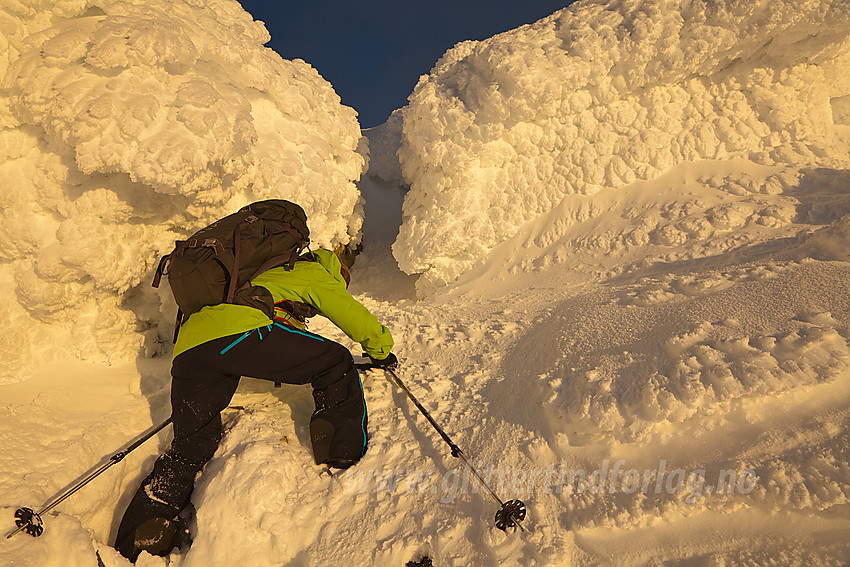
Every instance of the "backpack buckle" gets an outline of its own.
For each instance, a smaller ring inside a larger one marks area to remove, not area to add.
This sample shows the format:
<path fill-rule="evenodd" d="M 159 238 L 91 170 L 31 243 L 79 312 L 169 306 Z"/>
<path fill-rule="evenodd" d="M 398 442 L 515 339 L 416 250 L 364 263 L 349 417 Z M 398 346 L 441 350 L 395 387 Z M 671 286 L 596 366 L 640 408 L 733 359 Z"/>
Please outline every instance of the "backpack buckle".
<path fill-rule="evenodd" d="M 213 249 L 214 253 L 218 256 L 224 254 L 224 247 L 218 239 L 214 238 L 209 238 L 200 243 L 200 247 L 208 247 Z"/>

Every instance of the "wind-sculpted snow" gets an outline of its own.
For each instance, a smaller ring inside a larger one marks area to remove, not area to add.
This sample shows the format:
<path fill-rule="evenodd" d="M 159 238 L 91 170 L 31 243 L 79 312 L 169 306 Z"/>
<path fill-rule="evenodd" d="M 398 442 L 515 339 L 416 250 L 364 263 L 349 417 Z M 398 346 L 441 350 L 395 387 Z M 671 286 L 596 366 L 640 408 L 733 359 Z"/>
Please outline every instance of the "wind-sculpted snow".
<path fill-rule="evenodd" d="M 446 53 L 418 84 L 403 112 L 403 136 L 399 156 L 405 180 L 412 186 L 404 204 L 404 221 L 393 252 L 404 272 L 425 274 L 418 286 L 424 291 L 454 280 L 498 244 L 514 236 L 521 225 L 555 209 L 568 195 L 602 196 L 642 180 L 653 180 L 680 163 L 743 158 L 762 166 L 814 166 L 846 168 L 850 162 L 838 133 L 849 124 L 850 108 L 850 4 L 829 0 L 789 1 L 599 0 L 579 2 L 542 20 L 479 42 L 462 42 Z"/>
<path fill-rule="evenodd" d="M 579 441 L 585 435 L 608 435 L 632 442 L 644 436 L 657 424 L 680 423 L 696 414 L 720 411 L 732 400 L 758 396 L 773 396 L 785 391 L 834 381 L 850 368 L 850 347 L 845 336 L 848 328 L 847 267 L 844 263 L 828 264 L 771 263 L 766 265 L 741 265 L 729 270 L 677 274 L 645 279 L 619 296 L 590 296 L 569 302 L 571 307 L 556 310 L 546 327 L 552 360 L 540 361 L 537 378 L 545 381 L 553 392 L 547 403 Z M 801 290 L 820 289 L 818 296 L 801 299 Z M 534 334 L 529 339 L 544 340 Z"/>
<path fill-rule="evenodd" d="M 225 411 L 221 446 L 195 481 L 193 544 L 164 559 L 143 554 L 136 565 L 403 565 L 427 555 L 438 565 L 515 565 L 616 564 L 846 565 L 850 546 L 850 100 L 847 0 L 635 1 L 580 2 L 544 21 L 450 51 L 413 93 L 411 105 L 368 132 L 371 164 L 363 185 L 369 219 L 350 291 L 393 332 L 403 381 L 502 500 L 519 498 L 529 506 L 525 532 L 503 533 L 493 525 L 496 503 L 399 389 L 378 370 L 361 375 L 369 413 L 369 448 L 355 467 L 329 476 L 313 465 L 309 425 L 315 407 L 309 388 L 245 379 Z M 175 314 L 148 286 L 154 262 L 180 236 L 252 199 L 284 195 L 306 204 L 315 241 L 332 244 L 356 235 L 362 215 L 353 186 L 367 154 L 353 115 L 306 63 L 283 61 L 261 47 L 268 35 L 234 3 L 217 1 L 54 3 L 36 1 L 0 8 L 0 184 L 0 382 L 36 367 L 32 380 L 3 386 L 0 418 L 0 516 L 11 520 L 16 508 L 47 503 L 170 412 L 168 356 L 107 368 L 63 358 L 37 369 L 55 353 L 117 361 L 158 345 L 158 321 Z M 45 537 L 0 539 L 0 557 L 14 564 L 90 566 L 97 550 L 107 565 L 124 564 L 110 543 L 130 496 L 170 438 L 167 429 L 45 516 Z M 395 254 L 407 271 L 425 271 L 420 292 L 461 276 L 439 295 L 421 301 L 387 252 L 399 223 L 400 185 L 411 184 Z M 316 317 L 309 330 L 361 352 L 330 320 Z"/>
<path fill-rule="evenodd" d="M 57 352 L 97 360 L 122 361 L 137 354 L 145 330 L 158 326 L 160 300 L 145 291 L 157 256 L 169 251 L 174 241 L 253 200 L 287 197 L 298 202 L 307 210 L 314 244 L 329 246 L 357 239 L 363 216 L 355 183 L 366 162 L 356 150 L 361 137 L 354 110 L 341 105 L 331 86 L 303 60 L 287 61 L 262 45 L 270 39 L 265 28 L 232 0 L 104 2 L 12 3 L 1 9 L 0 92 L 0 218 L 0 283 L 3 287 L 0 338 L 5 355 L 0 363 L 0 382 L 17 379 L 55 353 L 45 354 L 49 344 L 72 345 Z"/>

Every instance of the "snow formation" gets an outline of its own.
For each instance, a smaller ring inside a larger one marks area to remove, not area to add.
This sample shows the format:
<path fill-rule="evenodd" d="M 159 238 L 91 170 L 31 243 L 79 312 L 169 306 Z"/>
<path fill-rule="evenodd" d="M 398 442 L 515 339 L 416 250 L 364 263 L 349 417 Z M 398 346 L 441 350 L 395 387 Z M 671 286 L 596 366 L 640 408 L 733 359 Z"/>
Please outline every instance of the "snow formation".
<path fill-rule="evenodd" d="M 330 479 L 312 464 L 308 425 L 314 407 L 309 387 L 282 386 L 245 378 L 224 417 L 225 439 L 195 484 L 194 544 L 165 559 L 142 554 L 136 567 L 363 565 L 397 567 L 428 554 L 437 566 L 696 565 L 846 565 L 850 554 L 850 124 L 847 0 L 612 1 L 579 3 L 535 24 L 451 50 L 387 124 L 369 130 L 370 170 L 358 184 L 366 197 L 362 253 L 353 269 L 351 291 L 393 331 L 403 380 L 503 499 L 520 498 L 528 504 L 527 532 L 503 534 L 491 522 L 497 507 L 402 393 L 379 372 L 364 372 L 363 385 L 369 410 L 369 449 L 358 465 Z M 38 123 L 15 126 L 22 99 L 10 97 L 2 148 L 18 147 L 19 157 L 0 166 L 29 172 L 26 217 L 4 212 L 3 250 L 17 250 L 0 272 L 13 317 L 68 318 L 65 303 L 77 307 L 76 326 L 95 329 L 91 348 L 112 352 L 133 318 L 96 319 L 81 297 L 111 314 L 126 314 L 117 303 L 155 319 L 160 300 L 134 291 L 162 246 L 206 211 L 220 211 L 257 190 L 232 188 L 255 174 L 251 160 L 277 146 L 255 144 L 220 167 L 249 170 L 221 180 L 215 191 L 179 195 L 204 168 L 154 166 L 190 181 L 159 187 L 138 180 L 155 170 L 83 173 L 72 147 L 120 135 L 117 122 L 78 139 L 72 133 L 96 118 L 85 112 L 49 137 L 47 124 L 61 124 L 62 106 Z M 140 432 L 170 415 L 167 355 L 108 369 L 81 362 L 47 364 L 29 381 L 0 385 L 0 521 L 22 505 L 36 506 L 69 487 Z M 44 536 L 0 539 L 0 557 L 21 566 L 90 567 L 96 548 L 108 566 L 128 566 L 109 546 L 130 496 L 168 442 L 168 428 L 46 516 Z M 80 341 L 44 325 L 3 335 L 5 356 L 79 348 Z M 264 67 L 263 60 L 305 71 L 297 94 L 331 92 L 304 64 L 273 59 L 256 41 L 253 50 L 225 50 L 216 57 L 246 56 L 238 73 Z M 298 123 L 283 139 L 315 132 L 359 171 L 355 137 L 335 138 L 321 115 Z M 236 88 L 212 57 L 197 68 L 222 97 L 236 89 L 258 114 L 259 90 Z M 221 26 L 258 30 L 231 4 L 207 3 Z M 302 147 L 303 177 L 332 176 L 343 164 L 311 161 Z M 208 21 L 178 37 L 211 50 L 222 47 L 204 35 L 216 25 Z M 220 103 L 214 124 L 237 128 L 244 105 Z M 360 351 L 327 321 L 317 316 L 309 329 Z M 50 13 L 68 26 L 76 4 L 55 4 Z M 145 79 L 150 88 L 180 75 L 170 68 Z M 160 118 L 151 125 L 158 136 L 183 131 Z M 54 26 L 50 17 L 35 14 L 18 25 Z M 82 82 L 88 87 L 125 72 L 118 68 Z M 270 122 L 270 111 L 252 123 L 260 138 Z M 109 20 L 94 9 L 74 24 L 85 30 L 89 18 Z M 85 234 L 99 235 L 99 256 L 90 253 Z M 313 226 L 330 241 L 347 231 Z M 96 153 L 122 163 L 136 154 Z M 81 71 L 68 62 L 58 79 Z"/>
<path fill-rule="evenodd" d="M 159 299 L 147 290 L 155 263 L 178 239 L 256 199 L 287 198 L 299 202 L 308 214 L 314 244 L 330 246 L 358 238 L 363 216 L 355 183 L 366 163 L 356 151 L 361 137 L 355 111 L 341 105 L 330 84 L 303 60 L 288 61 L 263 46 L 269 33 L 233 0 L 69 1 L 6 3 L 0 11 L 0 186 L 0 287 L 0 345 L 6 354 L 0 364 L 0 383 L 23 379 L 36 367 L 55 356 L 74 355 L 90 360 L 114 362 L 132 360 L 145 342 L 153 350 L 160 321 L 173 320 L 170 304 L 159 317 Z"/>
<path fill-rule="evenodd" d="M 453 281 L 500 243 L 514 236 L 521 226 L 550 212 L 575 195 L 610 199 L 636 181 L 652 181 L 680 163 L 743 158 L 764 167 L 848 167 L 847 145 L 836 142 L 837 127 L 850 124 L 850 5 L 838 0 L 776 0 L 707 2 L 699 0 L 586 0 L 572 5 L 544 19 L 483 41 L 464 41 L 448 51 L 418 83 L 403 114 L 403 140 L 399 153 L 404 178 L 412 188 L 404 203 L 404 222 L 393 250 L 404 272 L 425 273 L 418 286 L 424 292 Z M 633 232 L 620 236 L 630 246 L 656 244 L 680 247 L 695 234 L 702 241 L 716 228 L 759 221 L 751 212 L 736 211 L 735 199 L 748 191 L 785 191 L 787 187 L 747 188 L 744 180 L 727 180 L 719 188 L 733 201 L 699 219 L 685 215 L 664 224 L 637 216 Z M 787 222 L 782 213 L 764 212 L 762 222 L 776 224 Z M 569 216 L 584 215 L 575 202 L 561 212 Z M 679 221 L 692 221 L 689 227 L 674 226 Z M 717 189 L 716 179 L 701 184 Z"/>

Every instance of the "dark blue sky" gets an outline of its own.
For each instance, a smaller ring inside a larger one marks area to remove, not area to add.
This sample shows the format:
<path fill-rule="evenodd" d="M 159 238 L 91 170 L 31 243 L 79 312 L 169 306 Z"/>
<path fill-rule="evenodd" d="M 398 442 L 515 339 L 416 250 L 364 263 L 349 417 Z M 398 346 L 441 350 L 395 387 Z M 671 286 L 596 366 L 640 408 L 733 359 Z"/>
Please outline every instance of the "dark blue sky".
<path fill-rule="evenodd" d="M 427 74 L 440 56 L 458 42 L 469 39 L 483 39 L 544 17 L 569 4 L 572 0 L 465 0 L 395 1 L 381 0 L 361 2 L 343 1 L 287 2 L 279 0 L 240 0 L 243 7 L 257 19 L 264 22 L 272 37 L 268 45 L 286 59 L 300 58 L 311 64 L 327 80 L 332 83 L 342 102 L 358 111 L 361 126 L 367 128 L 383 123 L 394 109 L 404 106 L 420 75 Z"/>

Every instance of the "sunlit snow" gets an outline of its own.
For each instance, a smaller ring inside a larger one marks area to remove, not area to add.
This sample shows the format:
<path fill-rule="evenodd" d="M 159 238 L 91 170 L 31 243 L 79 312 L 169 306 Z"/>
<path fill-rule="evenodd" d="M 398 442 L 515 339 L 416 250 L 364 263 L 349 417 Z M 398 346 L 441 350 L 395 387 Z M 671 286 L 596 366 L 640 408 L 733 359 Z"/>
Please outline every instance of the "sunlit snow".
<path fill-rule="evenodd" d="M 0 364 L 0 383 L 21 380 L 46 361 L 66 353 L 95 361 L 131 361 L 142 346 L 155 351 L 159 323 L 170 324 L 173 314 L 159 316 L 159 298 L 148 292 L 152 265 L 181 238 L 251 201 L 278 196 L 298 201 L 310 215 L 311 240 L 317 245 L 332 246 L 358 239 L 363 216 L 355 183 L 366 163 L 357 149 L 361 136 L 354 110 L 341 105 L 330 84 L 303 60 L 287 61 L 262 45 L 269 39 L 267 31 L 234 2 L 213 0 L 208 2 L 100 2 L 87 8 L 87 2 L 5 4 L 1 26 L 8 44 L 0 59 L 5 74 L 0 95 L 0 176 L 2 207 L 0 284 L 4 288 L 0 318 L 0 344 L 6 354 Z"/>
<path fill-rule="evenodd" d="M 136 565 L 145 567 L 402 565 L 428 555 L 436 567 L 518 565 L 846 565 L 850 552 L 850 134 L 850 3 L 846 0 L 583 0 L 534 24 L 450 49 L 384 125 L 361 132 L 355 114 L 308 63 L 285 60 L 262 46 L 269 34 L 233 1 L 88 1 L 5 3 L 0 10 L 0 225 L 0 530 L 20 505 L 37 509 L 168 415 L 171 300 L 148 287 L 156 258 L 189 232 L 253 199 L 284 196 L 305 205 L 315 243 L 363 242 L 350 290 L 394 332 L 402 378 L 503 499 L 520 498 L 528 504 L 527 532 L 503 533 L 492 525 L 497 504 L 470 476 L 416 409 L 379 371 L 363 375 L 370 425 L 369 450 L 357 466 L 331 479 L 313 465 L 307 426 L 314 406 L 308 389 L 244 379 L 225 417 L 223 444 L 196 481 L 193 545 L 164 559 L 143 554 Z M 109 547 L 128 499 L 170 438 L 167 429 L 44 517 L 45 534 L 0 540 L 0 564 L 90 567 L 97 549 L 109 567 L 129 564 Z M 317 316 L 309 328 L 361 351 L 327 321 Z"/>
<path fill-rule="evenodd" d="M 600 0 L 579 2 L 540 21 L 479 42 L 463 42 L 447 52 L 418 83 L 403 114 L 403 141 L 399 153 L 404 178 L 412 187 L 404 205 L 405 219 L 393 250 L 404 272 L 425 274 L 418 285 L 423 292 L 451 281 L 528 223 L 561 206 L 566 196 L 579 195 L 631 201 L 630 185 L 637 181 L 656 180 L 678 164 L 742 158 L 786 176 L 814 167 L 847 168 L 850 160 L 845 143 L 838 139 L 850 109 L 850 18 L 846 1 L 709 2 L 670 0 L 642 2 Z M 690 252 L 692 240 L 705 240 L 715 228 L 722 228 L 724 211 L 710 208 L 707 215 L 679 214 L 665 220 L 635 214 L 633 229 L 612 246 L 667 244 Z M 742 193 L 769 191 L 753 187 L 738 189 L 736 179 L 700 181 L 690 192 L 706 185 L 721 192 L 703 208 L 722 203 L 728 210 L 744 199 Z M 730 222 L 758 221 L 750 199 Z M 789 222 L 780 213 L 763 221 L 775 225 Z M 558 217 L 586 214 L 579 210 L 564 210 Z M 597 201 L 575 201 L 575 209 Z"/>

